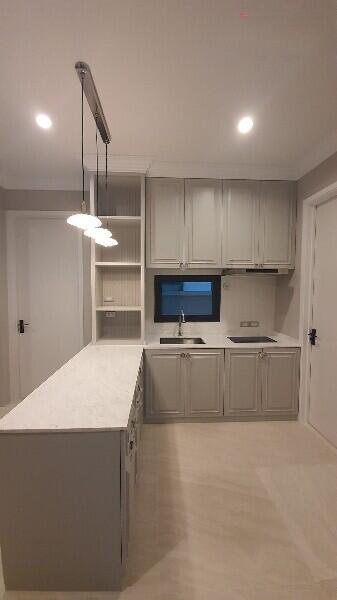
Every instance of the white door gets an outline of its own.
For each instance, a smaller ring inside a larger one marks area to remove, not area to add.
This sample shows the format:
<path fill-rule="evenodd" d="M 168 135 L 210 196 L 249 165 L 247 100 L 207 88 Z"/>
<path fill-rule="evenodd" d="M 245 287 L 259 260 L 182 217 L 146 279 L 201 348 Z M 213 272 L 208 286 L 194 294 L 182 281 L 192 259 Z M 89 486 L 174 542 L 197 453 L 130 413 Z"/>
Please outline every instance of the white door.
<path fill-rule="evenodd" d="M 187 262 L 189 267 L 221 267 L 221 226 L 222 204 L 222 183 L 218 180 L 186 180 L 185 185 L 185 191 L 187 236 L 188 240 L 187 247 L 188 251 Z"/>
<path fill-rule="evenodd" d="M 311 347 L 311 365 L 309 423 L 333 444 L 337 447 L 337 321 L 336 317 L 337 297 L 337 278 L 336 274 L 337 258 L 337 198 L 318 206 L 316 210 L 316 236 L 314 250 L 315 255 L 314 264 L 312 314 L 312 327 L 317 329 L 316 345 Z"/>
<path fill-rule="evenodd" d="M 23 399 L 83 347 L 83 283 L 81 234 L 65 223 L 65 214 L 46 213 L 42 214 L 11 215 L 8 223 L 10 231 L 9 259 L 8 264 L 13 272 L 9 287 L 10 313 L 10 332 L 12 355 L 11 365 L 12 391 L 15 395 L 13 400 Z M 21 334 L 17 325 L 21 319 L 24 323 Z"/>

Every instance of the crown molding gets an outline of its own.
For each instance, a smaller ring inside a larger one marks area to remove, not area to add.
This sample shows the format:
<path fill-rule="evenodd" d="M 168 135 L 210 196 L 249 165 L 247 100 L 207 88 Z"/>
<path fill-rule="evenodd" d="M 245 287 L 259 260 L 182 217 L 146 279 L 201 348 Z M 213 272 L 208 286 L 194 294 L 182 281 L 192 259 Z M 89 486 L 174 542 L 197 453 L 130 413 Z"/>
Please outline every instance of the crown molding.
<path fill-rule="evenodd" d="M 46 178 L 19 178 L 12 176 L 3 176 L 0 180 L 0 187 L 11 190 L 25 190 L 66 191 L 77 191 L 81 190 L 81 182 L 78 177 L 52 179 Z"/>
<path fill-rule="evenodd" d="M 279 179 L 290 180 L 297 179 L 292 168 L 269 165 L 228 164 L 224 163 L 215 163 L 158 161 L 154 160 L 150 166 L 146 176 L 153 177 L 199 178 L 230 179 L 235 179 L 277 180 Z"/>
<path fill-rule="evenodd" d="M 147 173 L 154 158 L 147 156 L 119 155 L 108 155 L 108 173 L 128 173 L 147 174 Z M 96 154 L 86 154 L 84 157 L 84 167 L 90 172 L 96 172 Z M 99 170 L 100 172 L 105 170 L 105 154 L 99 154 L 98 161 L 99 159 Z"/>

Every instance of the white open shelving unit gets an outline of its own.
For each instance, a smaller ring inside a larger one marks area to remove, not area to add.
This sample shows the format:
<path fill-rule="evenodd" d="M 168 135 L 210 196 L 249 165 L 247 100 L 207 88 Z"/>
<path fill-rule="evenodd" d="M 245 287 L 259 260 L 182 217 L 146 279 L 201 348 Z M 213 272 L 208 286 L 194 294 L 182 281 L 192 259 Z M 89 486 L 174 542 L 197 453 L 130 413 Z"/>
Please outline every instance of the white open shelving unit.
<path fill-rule="evenodd" d="M 104 227 L 108 227 L 118 242 L 118 246 L 105 248 L 92 241 L 91 246 L 92 321 L 92 342 L 99 344 L 124 344 L 143 343 L 144 339 L 145 249 L 145 179 L 143 175 L 109 173 L 107 194 L 105 188 L 105 175 L 99 175 L 99 206 L 97 206 L 96 176 L 92 174 L 90 182 L 90 206 L 91 214 L 98 214 Z"/>

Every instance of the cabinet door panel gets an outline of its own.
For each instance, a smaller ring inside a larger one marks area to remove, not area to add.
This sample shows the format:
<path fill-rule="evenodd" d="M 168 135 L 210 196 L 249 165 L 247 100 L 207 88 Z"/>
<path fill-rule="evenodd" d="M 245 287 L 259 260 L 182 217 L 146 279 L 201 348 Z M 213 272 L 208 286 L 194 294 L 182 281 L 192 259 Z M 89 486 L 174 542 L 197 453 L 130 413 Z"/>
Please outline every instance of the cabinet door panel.
<path fill-rule="evenodd" d="M 295 348 L 281 348 L 279 349 L 265 349 L 264 351 L 262 383 L 262 406 L 264 414 L 298 414 L 298 408 L 299 367 L 299 350 Z"/>
<path fill-rule="evenodd" d="M 190 267 L 201 267 L 205 266 L 216 267 L 221 267 L 221 224 L 222 202 L 222 183 L 218 180 L 209 180 L 186 180 L 185 185 L 186 218 L 188 249 L 187 262 Z"/>
<path fill-rule="evenodd" d="M 184 240 L 184 181 L 172 179 L 147 179 L 147 263 L 149 267 L 158 267 L 177 268 L 184 260 L 183 254 Z"/>
<path fill-rule="evenodd" d="M 260 351 L 257 349 L 237 349 L 230 349 L 225 351 L 225 415 L 231 415 L 244 416 L 257 415 L 261 413 L 261 396 Z"/>
<path fill-rule="evenodd" d="M 151 351 L 146 353 L 146 413 L 147 417 L 164 418 L 184 417 L 184 404 L 182 378 L 182 362 L 181 353 L 177 351 Z"/>
<path fill-rule="evenodd" d="M 293 185 L 288 182 L 263 182 L 261 185 L 261 216 L 260 235 L 261 239 L 260 248 L 260 259 L 264 266 L 271 267 L 292 267 L 294 260 L 295 207 L 295 197 L 293 191 Z"/>
<path fill-rule="evenodd" d="M 223 350 L 187 350 L 184 362 L 184 368 L 186 379 L 186 414 L 190 416 L 219 416 L 223 415 L 223 390 L 224 368 L 224 355 Z"/>
<path fill-rule="evenodd" d="M 258 262 L 258 235 L 259 213 L 259 187 L 257 183 L 253 181 L 245 182 L 223 182 L 223 202 L 224 206 L 223 215 L 223 264 L 228 267 L 254 267 Z"/>

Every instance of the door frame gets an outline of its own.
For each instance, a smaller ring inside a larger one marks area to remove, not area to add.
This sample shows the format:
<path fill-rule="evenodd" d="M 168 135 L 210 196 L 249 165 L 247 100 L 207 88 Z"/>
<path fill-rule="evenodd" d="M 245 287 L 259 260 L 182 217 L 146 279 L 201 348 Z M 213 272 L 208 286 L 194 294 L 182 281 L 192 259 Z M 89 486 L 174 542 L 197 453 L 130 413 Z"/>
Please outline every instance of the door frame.
<path fill-rule="evenodd" d="M 313 292 L 314 260 L 316 215 L 316 210 L 318 206 L 331 200 L 337 197 L 337 181 L 332 184 L 316 192 L 303 200 L 302 237 L 300 281 L 300 312 L 299 335 L 302 346 L 301 359 L 300 393 L 299 398 L 299 418 L 301 422 L 305 423 L 311 427 L 309 420 L 310 396 L 310 368 L 311 346 L 308 338 L 308 334 L 311 324 Z"/>
<path fill-rule="evenodd" d="M 9 398 L 10 402 L 15 404 L 20 401 L 19 360 L 19 350 L 18 337 L 15 329 L 17 318 L 17 304 L 16 267 L 17 262 L 16 253 L 15 224 L 18 218 L 25 218 L 29 217 L 38 219 L 45 218 L 53 219 L 62 217 L 65 219 L 74 213 L 67 211 L 13 210 L 6 210 L 6 244 L 7 288 L 8 308 L 7 312 L 8 320 L 9 365 Z M 74 230 L 74 235 L 78 234 L 78 246 L 79 250 L 78 259 L 79 293 L 81 301 L 79 315 L 80 339 L 81 345 L 83 348 L 84 340 L 84 325 L 83 320 L 84 316 L 83 297 L 83 252 L 81 231 Z"/>

